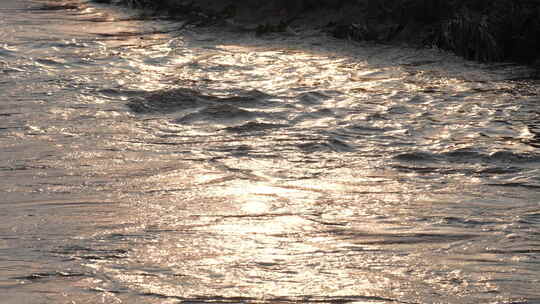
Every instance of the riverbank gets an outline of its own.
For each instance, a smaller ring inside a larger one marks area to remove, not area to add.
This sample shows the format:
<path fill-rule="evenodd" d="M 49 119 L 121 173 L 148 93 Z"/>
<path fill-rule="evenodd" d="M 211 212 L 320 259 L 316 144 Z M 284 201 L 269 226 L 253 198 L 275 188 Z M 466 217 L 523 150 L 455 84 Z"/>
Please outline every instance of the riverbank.
<path fill-rule="evenodd" d="M 126 5 L 143 9 L 151 15 L 157 14 L 175 18 L 189 18 L 199 25 L 220 24 L 231 24 L 245 30 L 252 30 L 261 35 L 273 32 L 285 32 L 294 33 L 295 29 L 310 27 L 327 31 L 337 38 L 365 41 L 412 44 L 417 46 L 436 47 L 453 52 L 467 59 L 485 62 L 513 61 L 540 67 L 540 0 L 522 0 L 518 1 L 504 0 L 491 1 L 433 0 L 402 0 L 398 1 L 382 0 L 343 0 L 339 1 L 319 0 L 264 1 L 256 0 L 233 1 L 197 0 L 192 1 L 166 0 L 159 1 L 145 0 L 95 0 L 96 2 Z"/>

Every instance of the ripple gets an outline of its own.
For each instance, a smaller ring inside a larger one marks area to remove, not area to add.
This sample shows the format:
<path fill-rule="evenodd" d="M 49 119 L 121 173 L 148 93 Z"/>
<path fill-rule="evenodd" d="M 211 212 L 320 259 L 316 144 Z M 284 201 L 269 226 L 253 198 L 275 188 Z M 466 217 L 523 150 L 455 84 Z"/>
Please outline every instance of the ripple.
<path fill-rule="evenodd" d="M 238 107 L 228 104 L 215 104 L 206 107 L 194 113 L 188 114 L 180 118 L 174 120 L 175 123 L 184 124 L 202 123 L 203 122 L 212 124 L 215 123 L 219 124 L 226 123 L 237 123 L 239 122 L 253 119 L 261 115 L 256 112 L 248 111 Z"/>
<path fill-rule="evenodd" d="M 235 105 L 245 107 L 254 107 L 267 106 L 266 102 L 271 96 L 259 91 L 255 90 L 247 92 L 243 92 L 239 95 L 224 97 L 207 95 L 195 90 L 186 88 L 171 89 L 147 93 L 143 96 L 134 98 L 127 103 L 128 107 L 136 113 L 169 113 L 206 106 L 217 105 Z"/>
<path fill-rule="evenodd" d="M 350 145 L 344 141 L 338 139 L 332 138 L 334 139 L 329 139 L 323 142 L 312 142 L 299 144 L 297 145 L 302 151 L 307 153 L 322 152 L 352 152 L 355 150 L 353 146 Z"/>
<path fill-rule="evenodd" d="M 39 281 L 49 279 L 57 279 L 79 277 L 83 277 L 88 275 L 83 273 L 65 272 L 45 272 L 43 273 L 33 273 L 29 275 L 17 277 L 13 277 L 12 279 L 29 281 Z"/>
<path fill-rule="evenodd" d="M 135 98 L 130 100 L 127 105 L 133 112 L 142 114 L 149 113 L 170 113 L 182 110 L 200 107 L 217 101 L 220 99 L 213 96 L 204 95 L 197 91 L 185 88 L 174 89 L 162 91 L 152 92 L 142 97 Z"/>
<path fill-rule="evenodd" d="M 259 132 L 263 132 L 275 129 L 278 129 L 288 127 L 288 125 L 278 124 L 265 123 L 259 122 L 252 122 L 254 121 L 238 126 L 228 127 L 224 129 L 228 132 L 235 133 L 242 133 Z"/>
<path fill-rule="evenodd" d="M 536 163 L 540 164 L 540 155 L 533 153 L 520 153 L 508 151 L 499 151 L 491 153 L 484 153 L 466 149 L 459 149 L 452 151 L 437 153 L 422 151 L 410 152 L 399 154 L 393 157 L 395 160 L 409 162 L 436 162 L 459 163 L 515 163 L 513 164 L 522 163 Z"/>

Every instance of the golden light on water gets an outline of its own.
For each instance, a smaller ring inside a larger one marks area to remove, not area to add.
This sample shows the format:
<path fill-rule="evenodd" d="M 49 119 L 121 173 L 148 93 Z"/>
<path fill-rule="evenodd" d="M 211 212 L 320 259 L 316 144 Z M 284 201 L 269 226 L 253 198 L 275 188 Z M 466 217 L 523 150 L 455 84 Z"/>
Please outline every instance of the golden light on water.
<path fill-rule="evenodd" d="M 320 35 L 256 37 L 253 33 L 217 32 L 203 28 L 179 28 L 166 22 L 103 16 L 103 22 L 84 22 L 81 36 L 47 43 L 28 43 L 33 50 L 14 61 L 5 56 L 6 77 L 23 86 L 2 85 L 10 94 L 2 114 L 1 139 L 6 141 L 0 172 L 7 199 L 15 198 L 15 218 L 6 207 L 4 227 L 26 232 L 24 240 L 0 239 L 2 250 L 20 241 L 26 265 L 71 268 L 12 275 L 44 295 L 49 286 L 69 286 L 90 299 L 110 303 L 305 303 L 451 303 L 457 296 L 463 304 L 506 297 L 502 292 L 510 268 L 528 276 L 507 285 L 532 286 L 535 278 L 533 246 L 523 226 L 537 223 L 536 158 L 522 152 L 533 153 L 536 127 L 530 121 L 526 97 L 513 104 L 507 87 L 490 81 L 489 73 L 433 51 L 357 44 Z M 48 22 L 50 32 L 71 37 L 76 27 Z M 0 48 L 7 53 L 24 52 L 27 42 Z"/>

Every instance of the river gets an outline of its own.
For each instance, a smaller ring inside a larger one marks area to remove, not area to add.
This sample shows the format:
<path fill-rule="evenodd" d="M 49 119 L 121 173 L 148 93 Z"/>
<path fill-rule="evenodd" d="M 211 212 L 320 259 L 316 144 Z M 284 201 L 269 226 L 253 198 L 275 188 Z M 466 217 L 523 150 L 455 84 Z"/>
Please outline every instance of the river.
<path fill-rule="evenodd" d="M 526 68 L 509 64 L 485 65 L 464 60 L 434 49 L 420 49 L 336 40 L 318 30 L 297 29 L 297 33 L 271 34 L 259 37 L 250 32 L 214 26 L 196 28 L 182 21 L 141 20 L 134 11 L 82 2 L 32 2 L 25 0 L 2 0 L 0 10 L 0 303 L 25 303 L 540 303 L 540 103 L 538 82 L 519 79 Z"/>

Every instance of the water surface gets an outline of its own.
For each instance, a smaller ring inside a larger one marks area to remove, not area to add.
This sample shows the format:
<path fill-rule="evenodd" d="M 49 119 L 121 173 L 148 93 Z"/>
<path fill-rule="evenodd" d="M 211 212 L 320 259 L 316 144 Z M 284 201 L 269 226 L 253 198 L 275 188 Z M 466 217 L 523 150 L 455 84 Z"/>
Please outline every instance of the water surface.
<path fill-rule="evenodd" d="M 139 20 L 137 12 L 79 2 L 37 2 L 6 0 L 0 4 L 0 290 L 3 303 L 425 303 L 540 303 L 540 114 L 537 82 L 513 79 L 523 76 L 524 68 L 512 65 L 478 65 L 441 52 L 334 40 L 320 31 L 297 29 L 298 35 L 269 35 L 257 38 L 253 33 L 218 27 L 196 28 L 182 21 Z"/>

